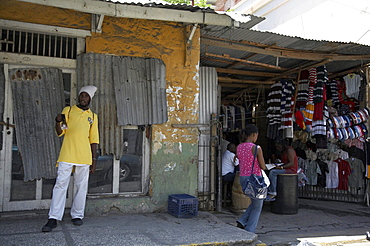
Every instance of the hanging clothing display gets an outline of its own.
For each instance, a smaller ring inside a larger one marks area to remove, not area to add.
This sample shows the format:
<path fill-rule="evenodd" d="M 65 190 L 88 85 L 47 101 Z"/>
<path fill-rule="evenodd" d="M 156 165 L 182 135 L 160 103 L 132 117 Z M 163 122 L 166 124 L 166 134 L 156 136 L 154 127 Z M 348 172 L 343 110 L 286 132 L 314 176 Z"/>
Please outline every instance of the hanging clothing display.
<path fill-rule="evenodd" d="M 368 121 L 370 117 L 370 109 L 366 107 L 360 108 L 360 102 L 363 102 L 367 84 L 366 79 L 363 75 L 352 73 L 342 77 L 328 78 L 328 72 L 325 66 L 321 66 L 301 71 L 295 93 L 294 81 L 283 79 L 273 84 L 267 100 L 267 111 L 268 123 L 267 138 L 274 139 L 278 136 L 292 139 L 292 146 L 304 151 L 306 158 L 300 158 L 300 170 L 298 174 L 305 177 L 302 187 L 310 187 L 315 186 L 324 189 L 335 189 L 350 193 L 354 196 L 364 193 L 366 175 L 370 176 L 370 162 L 367 166 L 365 160 L 366 141 L 368 134 Z M 292 135 L 286 129 L 294 130 Z"/>

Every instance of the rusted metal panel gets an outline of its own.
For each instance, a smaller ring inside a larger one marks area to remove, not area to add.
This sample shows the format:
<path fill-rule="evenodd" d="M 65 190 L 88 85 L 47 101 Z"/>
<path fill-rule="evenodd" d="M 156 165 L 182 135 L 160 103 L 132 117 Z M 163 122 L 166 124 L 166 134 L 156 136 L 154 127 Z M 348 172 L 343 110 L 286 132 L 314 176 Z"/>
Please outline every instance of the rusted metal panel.
<path fill-rule="evenodd" d="M 117 159 L 121 157 L 123 149 L 123 128 L 117 124 L 117 112 L 113 80 L 113 71 L 112 64 L 113 56 L 109 55 L 88 53 L 77 56 L 77 84 L 78 90 L 85 85 L 95 85 L 98 89 L 90 105 L 93 111 L 98 114 L 99 124 L 100 147 L 101 147 L 102 154 L 114 154 Z"/>
<path fill-rule="evenodd" d="M 113 57 L 114 63 L 113 69 L 115 93 L 117 105 L 117 116 L 119 125 L 142 125 L 161 124 L 167 122 L 168 117 L 167 112 L 166 94 L 165 67 L 162 60 L 153 58 L 125 57 Z"/>
<path fill-rule="evenodd" d="M 48 68 L 38 69 L 13 69 L 9 72 L 12 90 L 14 109 L 14 120 L 15 124 L 17 145 L 21 155 L 24 169 L 24 181 L 26 181 L 43 178 L 51 179 L 56 177 L 56 170 L 55 165 L 61 145 L 61 140 L 56 136 L 54 128 L 55 124 L 54 119 L 64 105 L 63 86 L 62 74 L 61 70 L 54 68 Z"/>

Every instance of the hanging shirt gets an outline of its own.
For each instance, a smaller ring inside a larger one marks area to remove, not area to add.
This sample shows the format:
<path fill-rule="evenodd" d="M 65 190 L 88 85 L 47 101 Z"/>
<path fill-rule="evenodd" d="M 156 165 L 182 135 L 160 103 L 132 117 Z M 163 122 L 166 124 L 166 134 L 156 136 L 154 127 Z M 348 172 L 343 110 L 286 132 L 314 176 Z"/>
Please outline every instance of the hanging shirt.
<path fill-rule="evenodd" d="M 352 157 L 348 158 L 350 159 L 346 159 L 346 160 L 349 164 L 351 168 L 351 172 L 348 179 L 348 185 L 349 187 L 364 188 L 364 175 L 365 169 L 364 164 L 360 159 Z"/>
<path fill-rule="evenodd" d="M 318 174 L 321 174 L 321 171 L 319 166 L 317 162 L 313 160 L 307 159 L 306 162 L 306 167 L 305 172 L 307 179 L 307 185 L 317 185 L 317 182 Z"/>
<path fill-rule="evenodd" d="M 360 75 L 356 74 L 349 74 L 343 78 L 346 84 L 346 95 L 353 98 L 358 99 L 359 94 L 360 90 L 361 82 L 362 79 Z"/>
<path fill-rule="evenodd" d="M 348 190 L 348 176 L 350 175 L 351 171 L 351 170 L 350 166 L 348 162 L 342 159 L 339 159 L 334 162 L 338 163 L 338 177 L 339 181 L 338 185 L 338 189 L 343 190 Z"/>
<path fill-rule="evenodd" d="M 339 183 L 338 172 L 338 163 L 337 163 L 334 161 L 328 161 L 327 163 L 329 172 L 328 173 L 326 176 L 326 188 L 337 188 Z"/>

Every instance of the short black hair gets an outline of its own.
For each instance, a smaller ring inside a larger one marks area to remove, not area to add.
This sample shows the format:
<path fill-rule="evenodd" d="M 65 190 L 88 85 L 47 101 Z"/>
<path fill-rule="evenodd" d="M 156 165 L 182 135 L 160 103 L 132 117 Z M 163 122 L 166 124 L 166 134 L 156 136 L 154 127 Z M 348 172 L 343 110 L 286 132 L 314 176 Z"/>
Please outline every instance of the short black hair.
<path fill-rule="evenodd" d="M 227 150 L 229 150 L 229 152 L 232 148 L 233 146 L 235 149 L 236 145 L 233 143 L 229 143 L 227 146 Z"/>

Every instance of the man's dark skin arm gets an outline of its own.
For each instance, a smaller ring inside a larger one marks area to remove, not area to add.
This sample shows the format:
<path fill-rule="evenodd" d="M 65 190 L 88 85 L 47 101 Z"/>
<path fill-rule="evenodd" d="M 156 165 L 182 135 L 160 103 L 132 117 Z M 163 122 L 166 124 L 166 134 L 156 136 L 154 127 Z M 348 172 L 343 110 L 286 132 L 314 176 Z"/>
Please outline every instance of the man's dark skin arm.
<path fill-rule="evenodd" d="M 92 158 L 92 165 L 90 167 L 90 173 L 94 173 L 96 168 L 97 154 L 98 144 L 94 143 L 93 143 L 89 146 L 91 146 Z"/>
<path fill-rule="evenodd" d="M 61 127 L 60 122 L 62 122 L 63 119 L 62 114 L 58 114 L 55 119 L 56 123 L 55 124 L 55 129 L 57 133 L 58 137 L 62 132 L 62 131 Z"/>

